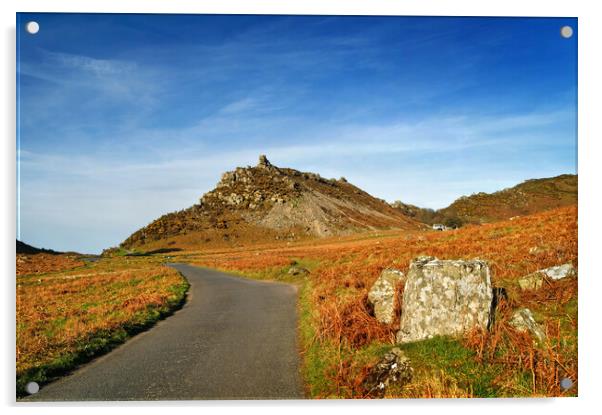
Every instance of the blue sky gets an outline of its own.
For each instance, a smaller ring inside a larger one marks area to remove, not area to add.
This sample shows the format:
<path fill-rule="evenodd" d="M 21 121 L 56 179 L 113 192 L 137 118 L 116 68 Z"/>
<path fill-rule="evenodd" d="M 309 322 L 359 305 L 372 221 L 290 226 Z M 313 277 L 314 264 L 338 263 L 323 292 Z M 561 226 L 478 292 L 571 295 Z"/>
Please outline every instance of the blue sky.
<path fill-rule="evenodd" d="M 262 152 L 276 165 L 320 173 L 323 177 L 344 177 L 375 196 L 435 208 L 445 207 L 460 195 L 503 189 L 526 179 L 576 172 L 577 20 L 570 18 L 454 18 L 392 17 L 32 14 L 18 14 L 18 130 L 20 178 L 18 230 L 20 239 L 37 246 L 94 253 L 117 244 L 161 214 L 191 206 L 218 181 L 221 173 L 239 166 L 254 165 Z M 32 19 L 41 24 L 37 35 L 26 34 L 24 25 Z M 575 35 L 568 40 L 560 36 L 561 26 L 572 25 Z"/>

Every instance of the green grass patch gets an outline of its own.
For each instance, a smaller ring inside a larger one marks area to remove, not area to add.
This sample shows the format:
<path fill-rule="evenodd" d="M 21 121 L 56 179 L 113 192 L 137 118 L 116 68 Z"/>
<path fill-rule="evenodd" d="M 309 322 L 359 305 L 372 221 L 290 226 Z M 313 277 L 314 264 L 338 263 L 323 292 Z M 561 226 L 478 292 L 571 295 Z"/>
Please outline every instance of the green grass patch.
<path fill-rule="evenodd" d="M 330 342 L 318 339 L 316 330 L 314 326 L 314 316 L 311 304 L 311 282 L 308 281 L 301 287 L 300 292 L 298 305 L 299 315 L 299 331 L 301 344 L 304 351 L 301 369 L 308 397 L 313 398 L 319 396 L 323 396 L 333 388 L 332 382 L 325 378 L 324 374 L 326 370 L 337 358 L 338 349 Z"/>
<path fill-rule="evenodd" d="M 503 367 L 496 365 L 478 363 L 475 359 L 475 353 L 461 344 L 458 340 L 446 337 L 436 337 L 432 339 L 406 344 L 401 346 L 411 360 L 413 365 L 417 371 L 424 370 L 432 372 L 443 372 L 455 380 L 460 387 L 473 393 L 475 397 L 498 397 L 498 390 L 492 383 Z"/>

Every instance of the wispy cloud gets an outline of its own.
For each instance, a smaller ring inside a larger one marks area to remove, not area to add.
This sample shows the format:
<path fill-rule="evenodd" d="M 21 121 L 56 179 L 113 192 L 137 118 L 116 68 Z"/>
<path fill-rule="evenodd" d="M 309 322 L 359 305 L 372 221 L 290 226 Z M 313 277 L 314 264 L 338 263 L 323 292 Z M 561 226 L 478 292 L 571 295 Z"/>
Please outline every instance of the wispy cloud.
<path fill-rule="evenodd" d="M 235 114 L 247 111 L 256 107 L 258 103 L 256 99 L 252 98 L 244 98 L 239 100 L 238 100 L 228 104 L 220 110 L 220 113 L 228 115 L 229 114 Z"/>
<path fill-rule="evenodd" d="M 79 109 L 75 109 L 72 113 L 59 115 L 61 122 L 65 122 L 65 116 L 73 117 L 74 113 L 82 110 L 97 111 L 102 108 L 105 113 L 107 107 L 123 111 L 124 115 L 130 116 L 134 119 L 140 119 L 136 112 L 147 114 L 157 105 L 159 95 L 162 91 L 157 80 L 159 74 L 134 62 L 116 59 L 99 59 L 82 55 L 69 54 L 41 49 L 35 61 L 24 60 L 20 66 L 19 76 L 32 77 L 56 86 L 52 87 L 42 87 L 37 90 L 35 105 L 41 110 L 33 112 L 27 117 L 35 117 L 36 113 L 58 116 L 52 112 L 53 107 L 80 105 Z M 77 116 L 66 124 L 78 124 Z"/>
<path fill-rule="evenodd" d="M 27 184 L 23 189 L 26 205 L 43 207 L 54 204 L 48 200 L 78 201 L 83 195 L 95 199 L 98 205 L 87 207 L 110 221 L 111 216 L 127 217 L 134 227 L 143 225 L 160 214 L 190 205 L 217 182 L 221 173 L 234 167 L 254 164 L 259 153 L 266 153 L 275 164 L 316 171 L 322 174 L 344 175 L 380 197 L 392 200 L 408 196 L 412 202 L 442 207 L 467 190 L 477 191 L 490 189 L 492 184 L 507 183 L 516 177 L 508 174 L 504 180 L 492 179 L 491 173 L 507 167 L 494 161 L 507 152 L 521 152 L 521 142 L 515 142 L 513 134 L 520 130 L 532 140 L 550 140 L 549 132 L 537 133 L 542 124 L 553 126 L 567 115 L 561 111 L 519 117 L 512 115 L 495 119 L 459 116 L 441 119 L 434 118 L 414 123 L 399 122 L 385 125 L 320 126 L 321 135 L 306 143 L 274 142 L 265 146 L 257 146 L 254 142 L 242 143 L 237 150 L 224 151 L 217 148 L 207 153 L 201 148 L 188 147 L 185 152 L 164 150 L 161 158 L 124 162 L 119 158 L 90 155 L 70 156 L 49 153 L 41 154 L 23 150 L 21 154 L 22 169 Z M 137 207 L 136 211 L 129 213 L 107 208 L 107 203 L 127 205 L 134 196 L 152 203 Z M 351 169 L 350 162 L 382 158 L 383 164 L 368 163 L 364 168 L 360 163 Z M 551 171 L 544 160 L 533 160 L 531 167 L 537 165 L 541 172 Z M 483 162 L 489 164 L 489 174 L 474 176 L 482 167 Z M 429 188 L 428 197 L 416 196 L 416 189 Z M 533 170 L 524 168 L 516 174 L 527 179 Z M 175 132 L 164 132 L 166 141 Z M 199 131 L 186 131 L 194 136 Z M 107 197 L 111 202 L 99 202 Z M 525 141 L 525 147 L 534 143 Z M 493 157 L 484 156 L 489 151 Z M 476 150 L 485 148 L 485 153 Z"/>
<path fill-rule="evenodd" d="M 112 77 L 126 74 L 130 74 L 138 68 L 135 63 L 110 59 L 98 59 L 86 56 L 63 53 L 46 51 L 46 56 L 52 61 L 63 67 L 79 70 L 90 73 L 99 78 L 103 78 L 108 76 Z"/>

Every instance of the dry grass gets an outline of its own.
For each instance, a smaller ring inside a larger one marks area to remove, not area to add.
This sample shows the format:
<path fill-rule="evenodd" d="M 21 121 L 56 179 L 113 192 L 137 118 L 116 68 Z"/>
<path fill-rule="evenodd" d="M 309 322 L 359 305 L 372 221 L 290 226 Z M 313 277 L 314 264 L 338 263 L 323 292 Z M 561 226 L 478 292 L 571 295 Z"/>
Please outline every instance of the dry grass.
<path fill-rule="evenodd" d="M 107 349 L 124 340 L 133 333 L 147 327 L 182 301 L 187 284 L 176 271 L 146 259 L 136 260 L 121 258 L 107 259 L 70 271 L 23 275 L 17 277 L 17 350 L 16 363 L 18 390 L 29 380 L 42 382 Z"/>
<path fill-rule="evenodd" d="M 512 220 L 480 226 L 469 226 L 450 232 L 387 232 L 361 237 L 339 238 L 287 246 L 267 245 L 251 250 L 229 250 L 188 254 L 187 260 L 207 266 L 258 275 L 265 273 L 273 276 L 284 272 L 293 260 L 309 261 L 315 265 L 309 278 L 311 290 L 307 297 L 311 310 L 311 323 L 315 332 L 311 348 L 317 343 L 333 350 L 333 363 L 320 365 L 324 382 L 314 396 L 334 396 L 357 397 L 357 386 L 366 367 L 374 363 L 374 359 L 364 365 L 358 365 L 359 357 L 374 345 L 391 345 L 397 328 L 395 324 L 388 326 L 376 322 L 366 302 L 367 292 L 383 269 L 393 267 L 406 272 L 411 259 L 419 255 L 431 255 L 443 259 L 479 258 L 487 260 L 491 267 L 494 286 L 505 288 L 512 306 L 530 307 L 548 330 L 549 344 L 539 349 L 523 335 L 513 331 L 507 326 L 508 315 L 501 313 L 493 332 L 470 335 L 463 345 L 476 365 L 486 365 L 502 371 L 493 379 L 488 379 L 481 392 L 472 390 L 470 384 L 457 385 L 452 372 L 447 371 L 442 378 L 435 367 L 422 379 L 420 388 L 415 384 L 395 396 L 462 396 L 490 394 L 494 396 L 529 396 L 534 395 L 559 396 L 566 394 L 558 388 L 558 379 L 565 376 L 577 381 L 576 324 L 577 283 L 575 279 L 552 283 L 538 291 L 520 291 L 516 279 L 539 269 L 570 262 L 577 266 L 577 206 L 570 206 Z M 528 375 L 529 385 L 523 380 Z"/>
<path fill-rule="evenodd" d="M 66 254 L 58 254 L 39 253 L 35 254 L 17 254 L 16 259 L 16 271 L 17 275 L 37 274 L 60 271 L 79 267 L 85 265 L 84 261 L 80 260 L 78 256 Z"/>

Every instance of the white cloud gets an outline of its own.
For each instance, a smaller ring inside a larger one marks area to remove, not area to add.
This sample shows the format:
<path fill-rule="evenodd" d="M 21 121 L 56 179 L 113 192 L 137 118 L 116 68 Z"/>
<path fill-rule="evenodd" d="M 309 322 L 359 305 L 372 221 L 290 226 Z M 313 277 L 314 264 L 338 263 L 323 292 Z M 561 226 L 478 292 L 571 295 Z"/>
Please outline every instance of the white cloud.
<path fill-rule="evenodd" d="M 258 103 L 256 99 L 250 98 L 244 98 L 239 100 L 238 100 L 231 103 L 222 108 L 220 111 L 221 114 L 236 114 L 242 112 L 247 111 L 256 107 Z"/>
<path fill-rule="evenodd" d="M 98 59 L 86 56 L 55 52 L 44 52 L 48 58 L 55 63 L 61 66 L 90 73 L 98 77 L 102 77 L 129 74 L 138 69 L 135 63 L 112 59 Z"/>

